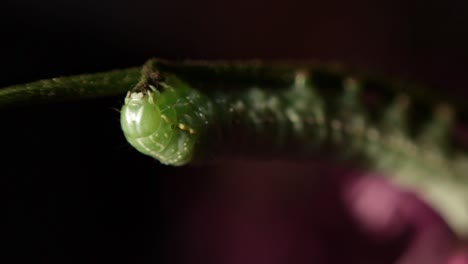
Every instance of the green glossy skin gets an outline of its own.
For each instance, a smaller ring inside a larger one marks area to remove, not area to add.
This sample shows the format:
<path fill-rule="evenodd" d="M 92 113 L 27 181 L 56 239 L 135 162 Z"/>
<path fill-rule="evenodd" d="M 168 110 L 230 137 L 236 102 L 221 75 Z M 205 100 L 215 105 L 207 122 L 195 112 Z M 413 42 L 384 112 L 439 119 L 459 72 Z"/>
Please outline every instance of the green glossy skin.
<path fill-rule="evenodd" d="M 213 123 L 213 117 L 214 113 L 212 105 L 209 99 L 191 88 L 179 80 L 174 76 L 167 76 L 165 82 L 160 84 L 160 91 L 153 86 L 148 85 L 147 89 L 128 93 L 121 111 L 121 126 L 128 141 L 131 145 L 144 154 L 154 157 L 164 164 L 177 165 L 183 165 L 190 162 L 193 158 L 195 150 L 195 146 L 199 141 L 200 137 L 205 131 L 207 126 Z"/>
<path fill-rule="evenodd" d="M 422 100 L 392 86 L 385 86 L 356 76 L 329 69 L 276 66 L 258 64 L 208 64 L 198 63 L 178 64 L 162 61 L 150 61 L 146 66 L 145 75 L 135 89 L 128 94 L 122 109 L 122 128 L 129 143 L 141 152 L 160 160 L 163 164 L 180 165 L 210 159 L 209 154 L 218 159 L 223 156 L 299 158 L 311 158 L 336 161 L 357 167 L 379 171 L 419 192 L 439 210 L 459 233 L 468 234 L 468 176 L 468 158 L 465 150 L 452 142 L 452 130 L 456 120 L 454 107 L 443 101 L 436 103 Z"/>

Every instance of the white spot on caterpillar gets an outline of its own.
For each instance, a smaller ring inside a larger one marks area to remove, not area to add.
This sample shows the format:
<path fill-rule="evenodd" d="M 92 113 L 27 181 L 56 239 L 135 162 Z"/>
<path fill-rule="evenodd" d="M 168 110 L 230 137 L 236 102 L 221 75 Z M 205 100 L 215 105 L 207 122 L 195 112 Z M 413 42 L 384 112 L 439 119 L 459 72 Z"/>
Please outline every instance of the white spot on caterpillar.
<path fill-rule="evenodd" d="M 182 130 L 187 131 L 191 134 L 195 134 L 196 132 L 195 130 L 191 128 L 184 124 L 180 123 L 179 125 L 178 123 L 178 127 Z"/>
<path fill-rule="evenodd" d="M 141 118 L 143 113 L 143 107 L 141 107 L 136 113 L 132 111 L 126 111 L 126 119 L 132 122 L 137 122 L 142 119 Z"/>
<path fill-rule="evenodd" d="M 289 108 L 286 110 L 286 114 L 291 122 L 296 123 L 300 122 L 300 118 L 299 116 L 293 109 Z"/>
<path fill-rule="evenodd" d="M 303 130 L 303 127 L 302 120 L 298 114 L 294 109 L 290 108 L 289 107 L 286 111 L 286 115 L 290 121 L 293 125 L 296 131 L 301 131 Z"/>
<path fill-rule="evenodd" d="M 141 100 L 144 96 L 142 92 L 135 92 L 137 93 L 132 93 L 130 94 L 130 98 L 133 100 Z"/>

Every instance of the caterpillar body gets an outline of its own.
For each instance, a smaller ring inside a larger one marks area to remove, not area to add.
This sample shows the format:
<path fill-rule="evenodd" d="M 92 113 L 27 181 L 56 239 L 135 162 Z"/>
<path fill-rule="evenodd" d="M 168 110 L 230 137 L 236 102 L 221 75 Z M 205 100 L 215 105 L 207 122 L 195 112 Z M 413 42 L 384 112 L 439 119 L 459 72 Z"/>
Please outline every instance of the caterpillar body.
<path fill-rule="evenodd" d="M 265 65 L 259 62 L 241 63 L 209 63 L 198 62 L 176 63 L 159 60 L 151 60 L 145 65 L 140 82 L 127 94 L 121 113 L 121 125 L 128 142 L 142 153 L 153 157 L 165 164 L 178 165 L 207 160 L 227 154 L 242 156 L 258 155 L 262 157 L 305 157 L 332 160 L 383 172 L 418 190 L 437 207 L 460 233 L 468 234 L 468 158 L 462 144 L 454 140 L 453 133 L 455 125 L 464 115 L 457 115 L 455 107 L 439 98 L 415 97 L 410 91 L 352 74 L 345 74 L 335 69 L 296 67 L 284 65 Z"/>

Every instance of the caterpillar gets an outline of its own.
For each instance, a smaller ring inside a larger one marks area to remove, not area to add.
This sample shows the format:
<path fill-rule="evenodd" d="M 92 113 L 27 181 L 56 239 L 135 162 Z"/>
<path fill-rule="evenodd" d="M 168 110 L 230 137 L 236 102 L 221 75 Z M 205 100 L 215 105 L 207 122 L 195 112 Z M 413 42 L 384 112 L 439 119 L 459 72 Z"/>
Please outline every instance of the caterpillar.
<path fill-rule="evenodd" d="M 121 109 L 120 122 L 125 138 L 138 151 L 157 159 L 162 163 L 177 166 L 234 157 L 326 160 L 381 172 L 420 193 L 441 213 L 455 231 L 462 236 L 468 236 L 468 160 L 466 144 L 455 134 L 467 119 L 465 106 L 456 99 L 441 95 L 429 95 L 425 89 L 400 82 L 384 81 L 371 75 L 330 67 L 301 64 L 269 64 L 258 61 L 244 62 L 172 62 L 153 58 L 145 64 L 140 72 L 135 68 L 107 73 L 68 77 L 0 90 L 0 105 L 5 106 L 34 101 L 46 101 L 116 95 L 127 92 Z"/>
<path fill-rule="evenodd" d="M 142 153 L 153 157 L 165 164 L 180 165 L 226 155 L 238 156 L 255 155 L 262 157 L 309 157 L 332 160 L 383 172 L 395 176 L 398 180 L 423 191 L 429 199 L 435 196 L 440 208 L 447 208 L 459 202 L 459 207 L 446 209 L 446 214 L 453 214 L 447 219 L 454 219 L 453 225 L 466 234 L 468 219 L 468 177 L 465 176 L 468 168 L 468 160 L 465 149 L 459 144 L 453 144 L 451 135 L 455 124 L 455 108 L 447 102 L 424 97 L 419 98 L 402 88 L 385 85 L 376 81 L 349 74 L 344 74 L 336 69 L 297 67 L 282 65 L 264 65 L 259 62 L 210 64 L 193 62 L 180 64 L 154 59 L 145 65 L 141 81 L 127 94 L 121 113 L 121 125 L 128 142 Z M 454 198 L 455 192 L 461 196 Z"/>

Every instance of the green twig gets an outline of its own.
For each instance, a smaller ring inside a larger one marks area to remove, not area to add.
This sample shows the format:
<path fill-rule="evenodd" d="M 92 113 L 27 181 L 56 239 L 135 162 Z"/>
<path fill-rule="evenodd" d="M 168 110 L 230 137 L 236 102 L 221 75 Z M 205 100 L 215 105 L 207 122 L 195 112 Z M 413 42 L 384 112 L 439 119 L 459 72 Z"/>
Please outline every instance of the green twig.
<path fill-rule="evenodd" d="M 0 108 L 6 107 L 25 106 L 33 104 L 54 102 L 55 101 L 62 101 L 81 100 L 87 98 L 97 98 L 101 97 L 123 95 L 137 83 L 140 77 L 140 68 L 135 67 L 121 70 L 117 70 L 100 73 L 79 75 L 67 77 L 61 77 L 38 81 L 26 84 L 16 85 L 0 89 Z"/>

